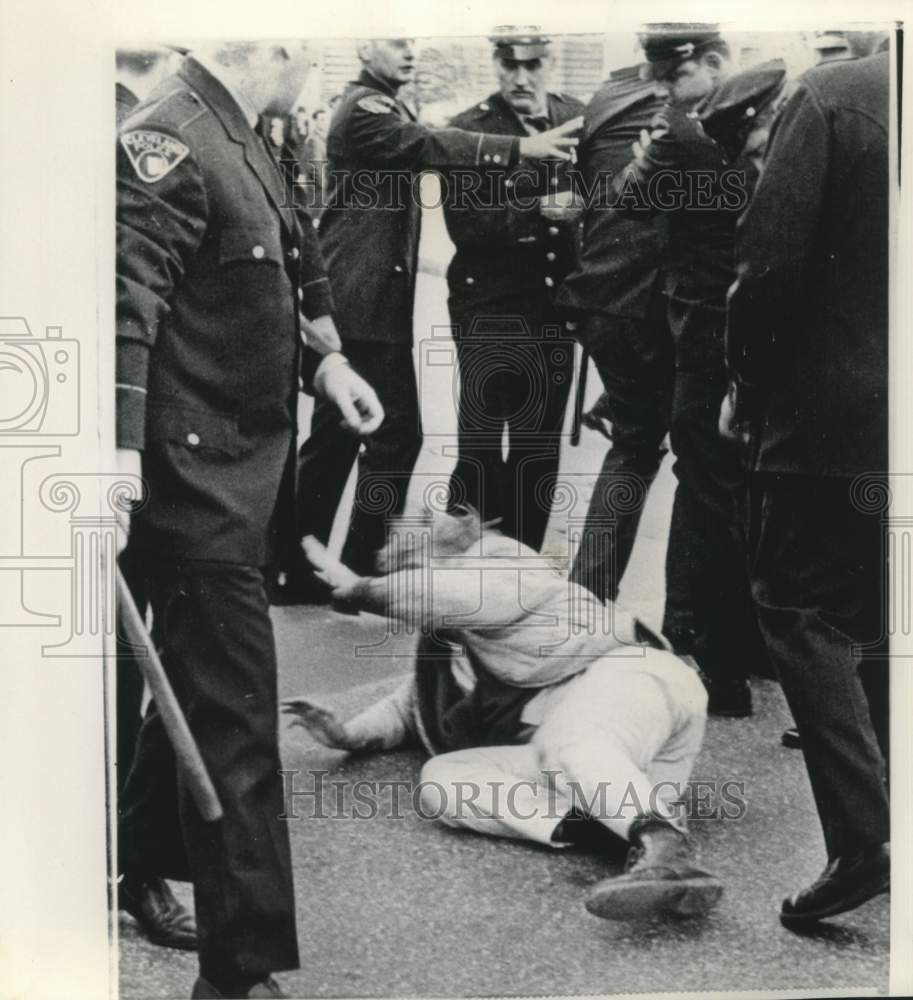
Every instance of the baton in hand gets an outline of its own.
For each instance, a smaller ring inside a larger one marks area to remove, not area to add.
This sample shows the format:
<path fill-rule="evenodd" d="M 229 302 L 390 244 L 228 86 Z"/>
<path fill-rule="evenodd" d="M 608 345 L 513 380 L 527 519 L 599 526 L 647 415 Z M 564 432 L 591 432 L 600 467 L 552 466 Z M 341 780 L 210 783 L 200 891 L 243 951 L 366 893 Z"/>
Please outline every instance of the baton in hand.
<path fill-rule="evenodd" d="M 570 438 L 570 444 L 575 447 L 579 445 L 586 387 L 589 358 L 589 352 L 584 348 L 581 354 L 574 400 Z"/>
<path fill-rule="evenodd" d="M 222 819 L 223 813 L 218 797 L 198 748 L 153 644 L 119 567 L 117 573 L 118 599 L 125 636 L 130 642 L 146 648 L 146 655 L 138 660 L 139 667 L 153 699 L 174 752 L 178 765 L 187 781 L 192 796 L 203 819 L 210 822 Z"/>

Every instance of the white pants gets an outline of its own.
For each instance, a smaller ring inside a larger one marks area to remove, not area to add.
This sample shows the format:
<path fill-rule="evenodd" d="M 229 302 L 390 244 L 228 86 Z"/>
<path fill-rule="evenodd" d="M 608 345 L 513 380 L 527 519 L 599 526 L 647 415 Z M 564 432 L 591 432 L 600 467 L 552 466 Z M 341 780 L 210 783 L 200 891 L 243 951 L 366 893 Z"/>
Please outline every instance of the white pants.
<path fill-rule="evenodd" d="M 648 649 L 644 657 L 608 658 L 598 661 L 557 690 L 529 744 L 472 748 L 432 757 L 422 770 L 422 812 L 449 825 L 491 835 L 531 840 L 556 846 L 551 837 L 562 818 L 574 807 L 589 814 L 626 840 L 631 820 L 649 810 L 676 820 L 675 800 L 683 794 L 704 735 L 707 696 L 697 673 L 671 653 Z"/>

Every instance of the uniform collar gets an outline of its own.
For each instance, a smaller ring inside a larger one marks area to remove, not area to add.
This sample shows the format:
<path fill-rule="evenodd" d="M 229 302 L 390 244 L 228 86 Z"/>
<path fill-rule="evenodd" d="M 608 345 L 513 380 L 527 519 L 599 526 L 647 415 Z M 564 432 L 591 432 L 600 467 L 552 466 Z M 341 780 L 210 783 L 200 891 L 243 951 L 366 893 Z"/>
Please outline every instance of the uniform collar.
<path fill-rule="evenodd" d="M 526 121 L 531 118 L 536 119 L 543 118 L 547 120 L 551 128 L 554 124 L 551 102 L 551 93 L 546 93 L 544 104 L 541 114 L 528 115 L 517 112 L 513 107 L 503 96 L 499 91 L 495 91 L 488 99 L 489 105 L 494 105 L 502 110 L 509 118 L 517 123 L 524 133 L 531 134 Z M 539 131 L 533 128 L 533 132 Z"/>
<path fill-rule="evenodd" d="M 243 92 L 222 66 L 206 55 L 196 53 L 191 57 L 220 83 L 239 107 L 247 122 L 252 128 L 256 127 L 259 117 L 259 113 L 250 100 Z"/>
<path fill-rule="evenodd" d="M 357 82 L 358 84 L 380 90 L 392 97 L 397 99 L 398 88 L 378 77 L 369 70 L 364 67 L 359 76 Z"/>
<path fill-rule="evenodd" d="M 246 161 L 257 177 L 290 233 L 299 234 L 299 229 L 295 214 L 289 206 L 277 164 L 255 130 L 257 117 L 249 100 L 245 101 L 247 107 L 243 108 L 237 89 L 218 77 L 211 68 L 193 57 L 187 57 L 177 73 L 202 99 L 222 125 L 231 139 L 243 147 Z"/>

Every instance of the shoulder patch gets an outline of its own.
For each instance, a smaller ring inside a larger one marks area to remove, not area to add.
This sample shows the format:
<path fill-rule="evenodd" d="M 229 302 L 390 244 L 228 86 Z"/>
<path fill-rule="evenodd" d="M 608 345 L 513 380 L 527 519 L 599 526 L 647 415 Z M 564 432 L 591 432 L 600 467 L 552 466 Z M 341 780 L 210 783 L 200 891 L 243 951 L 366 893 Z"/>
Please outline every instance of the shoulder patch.
<path fill-rule="evenodd" d="M 364 110 L 374 114 L 385 114 L 397 111 L 395 101 L 390 97 L 383 95 L 369 95 L 358 100 L 357 105 Z"/>
<path fill-rule="evenodd" d="M 120 141 L 138 177 L 145 182 L 154 183 L 162 179 L 185 159 L 189 152 L 189 148 L 181 142 L 173 137 L 154 130 L 134 129 L 121 135 Z"/>

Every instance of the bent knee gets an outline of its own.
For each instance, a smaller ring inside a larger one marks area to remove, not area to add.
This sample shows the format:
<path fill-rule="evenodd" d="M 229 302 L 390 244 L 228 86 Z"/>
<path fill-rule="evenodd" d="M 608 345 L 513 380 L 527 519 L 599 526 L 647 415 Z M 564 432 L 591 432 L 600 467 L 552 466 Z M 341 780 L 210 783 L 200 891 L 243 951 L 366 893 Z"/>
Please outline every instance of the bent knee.
<path fill-rule="evenodd" d="M 678 706 L 693 715 L 706 716 L 708 698 L 706 689 L 697 671 L 676 654 L 662 650 L 648 649 L 646 655 L 650 671 L 661 680 L 668 694 Z"/>

